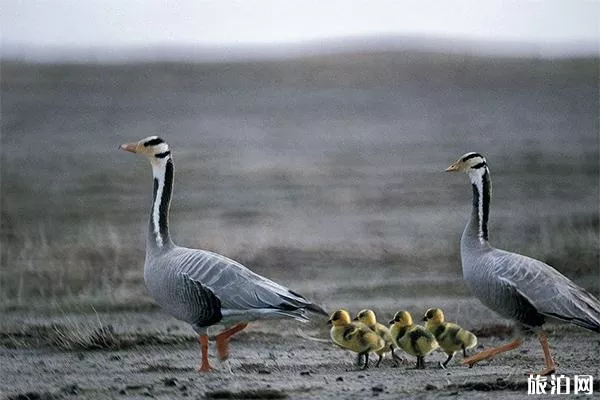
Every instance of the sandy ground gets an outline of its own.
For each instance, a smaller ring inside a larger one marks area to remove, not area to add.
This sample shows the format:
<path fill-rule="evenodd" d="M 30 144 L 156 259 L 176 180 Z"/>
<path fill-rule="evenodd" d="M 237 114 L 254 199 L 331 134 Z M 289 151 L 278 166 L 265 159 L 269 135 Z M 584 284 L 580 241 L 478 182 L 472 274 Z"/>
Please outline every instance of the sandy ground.
<path fill-rule="evenodd" d="M 446 371 L 437 366 L 446 356 L 437 351 L 427 357 L 427 370 L 414 370 L 414 359 L 404 353 L 406 363 L 396 367 L 387 356 L 380 367 L 361 371 L 353 364 L 355 356 L 328 343 L 310 340 L 298 334 L 298 329 L 312 337 L 327 338 L 326 319 L 318 317 L 309 324 L 281 321 L 255 322 L 231 340 L 231 358 L 225 363 L 219 363 L 211 346 L 211 360 L 215 372 L 200 375 L 195 370 L 199 360 L 199 349 L 189 328 L 159 311 L 142 313 L 129 312 L 92 315 L 64 315 L 60 317 L 23 317 L 17 314 L 6 314 L 2 324 L 4 347 L 0 348 L 0 393 L 7 399 L 44 399 L 67 398 L 97 399 L 180 398 L 292 398 L 296 399 L 353 398 L 368 396 L 382 398 L 441 398 L 459 396 L 469 398 L 527 398 L 526 372 L 539 370 L 543 366 L 541 350 L 535 337 L 528 337 L 522 348 L 470 369 L 459 364 L 460 355 Z M 110 326 L 116 336 L 127 334 L 138 339 L 147 334 L 171 340 L 171 344 L 145 344 L 141 339 L 131 348 L 112 350 L 62 350 L 36 342 L 35 335 L 22 334 L 29 328 L 52 324 L 83 331 L 87 327 Z M 599 340 L 597 335 L 573 327 L 550 327 L 551 347 L 560 366 L 559 373 L 572 377 L 578 373 L 600 377 L 600 365 L 598 361 Z M 501 330 L 495 330 L 498 336 L 479 337 L 480 349 L 500 344 L 507 340 Z M 479 320 L 488 312 L 474 300 L 467 300 L 461 305 L 476 310 L 471 314 Z M 487 323 L 478 327 L 493 326 L 494 315 L 488 315 Z"/>

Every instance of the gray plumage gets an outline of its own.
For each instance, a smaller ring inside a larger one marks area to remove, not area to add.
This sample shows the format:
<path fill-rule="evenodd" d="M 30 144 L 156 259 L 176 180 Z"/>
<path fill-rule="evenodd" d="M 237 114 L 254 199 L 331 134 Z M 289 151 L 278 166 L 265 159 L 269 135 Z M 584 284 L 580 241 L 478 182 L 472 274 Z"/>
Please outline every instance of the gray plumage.
<path fill-rule="evenodd" d="M 300 295 L 266 278 L 254 273 L 239 263 L 223 256 L 207 251 L 180 247 L 174 244 L 169 235 L 168 222 L 168 215 L 173 186 L 173 165 L 171 153 L 167 144 L 160 137 L 149 137 L 138 142 L 120 146 L 125 150 L 147 156 L 151 163 L 154 181 L 152 206 L 150 216 L 144 272 L 144 278 L 148 292 L 163 309 L 178 319 L 190 323 L 200 335 L 206 335 L 208 327 L 217 324 L 227 326 L 259 319 L 278 318 L 292 318 L 302 321 L 307 321 L 307 311 L 328 315 L 321 307 L 310 302 Z"/>
<path fill-rule="evenodd" d="M 488 232 L 487 222 L 491 197 L 491 182 L 488 168 L 484 157 L 476 153 L 467 153 L 447 170 L 467 172 L 473 185 L 473 212 L 461 238 L 461 256 L 464 279 L 472 292 L 488 307 L 505 317 L 516 321 L 525 327 L 538 327 L 550 318 L 568 322 L 600 333 L 600 301 L 550 266 L 536 259 L 492 247 L 487 240 Z"/>
<path fill-rule="evenodd" d="M 217 323 L 227 326 L 239 322 L 246 322 L 258 319 L 286 317 L 307 321 L 306 310 L 311 310 L 319 312 L 319 308 L 283 286 L 254 273 L 235 261 L 211 252 L 174 246 L 163 251 L 149 251 L 146 258 L 144 277 L 149 294 L 168 312 L 178 319 L 188 322 L 198 331 Z"/>

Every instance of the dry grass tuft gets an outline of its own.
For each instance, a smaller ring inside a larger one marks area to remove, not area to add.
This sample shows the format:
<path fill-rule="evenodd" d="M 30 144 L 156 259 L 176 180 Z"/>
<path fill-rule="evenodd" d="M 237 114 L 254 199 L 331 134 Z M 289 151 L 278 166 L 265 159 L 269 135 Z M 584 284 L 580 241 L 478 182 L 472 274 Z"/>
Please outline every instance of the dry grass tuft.
<path fill-rule="evenodd" d="M 158 332 L 118 332 L 111 324 L 105 326 L 97 315 L 96 320 L 86 319 L 82 322 L 78 322 L 73 319 L 68 319 L 65 323 L 35 324 L 25 325 L 18 328 L 6 328 L 0 332 L 0 346 L 8 348 L 43 348 L 48 347 L 67 351 L 76 350 L 120 350 L 140 346 L 178 344 L 195 342 L 197 338 L 193 335 L 168 335 Z"/>
<path fill-rule="evenodd" d="M 72 235 L 48 237 L 46 226 L 41 225 L 34 228 L 15 225 L 4 212 L 1 221 L 2 229 L 0 255 L 2 266 L 0 270 L 0 300 L 2 308 L 28 306 L 40 299 L 42 303 L 59 305 L 67 299 L 73 299 L 81 306 L 87 298 L 93 305 L 97 299 L 102 303 L 122 303 L 120 296 L 124 294 L 128 297 L 126 303 L 132 303 L 132 297 L 143 298 L 143 252 L 124 233 L 109 225 L 84 226 L 78 227 Z"/>

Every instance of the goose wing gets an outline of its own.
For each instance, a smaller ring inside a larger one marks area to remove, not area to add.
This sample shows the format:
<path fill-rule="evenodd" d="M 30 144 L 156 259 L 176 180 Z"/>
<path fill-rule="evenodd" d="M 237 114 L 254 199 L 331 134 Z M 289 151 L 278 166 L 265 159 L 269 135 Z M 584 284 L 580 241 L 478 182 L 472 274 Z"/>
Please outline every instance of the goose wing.
<path fill-rule="evenodd" d="M 196 283 L 205 290 L 210 290 L 220 302 L 221 310 L 224 317 L 235 315 L 248 315 L 249 319 L 253 319 L 265 314 L 279 314 L 306 321 L 305 311 L 309 310 L 327 315 L 325 311 L 307 300 L 302 296 L 281 285 L 251 271 L 239 263 L 224 256 L 207 251 L 183 248 L 179 248 L 175 252 L 173 259 L 174 263 L 179 266 L 179 273 L 188 279 Z"/>
<path fill-rule="evenodd" d="M 493 253 L 494 260 L 492 273 L 501 281 L 504 286 L 515 290 L 535 307 L 538 313 L 572 323 L 594 331 L 600 332 L 600 301 L 588 292 L 574 283 L 552 267 L 538 260 L 525 256 L 501 250 L 496 249 Z"/>

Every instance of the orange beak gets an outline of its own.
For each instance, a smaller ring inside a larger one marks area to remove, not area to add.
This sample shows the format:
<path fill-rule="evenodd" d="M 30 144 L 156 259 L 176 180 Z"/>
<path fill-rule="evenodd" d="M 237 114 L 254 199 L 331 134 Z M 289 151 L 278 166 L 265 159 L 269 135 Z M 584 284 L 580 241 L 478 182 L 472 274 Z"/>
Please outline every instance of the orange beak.
<path fill-rule="evenodd" d="M 127 144 L 123 144 L 119 147 L 123 150 L 133 153 L 137 153 L 136 149 L 137 147 L 137 143 L 125 143 Z"/>

